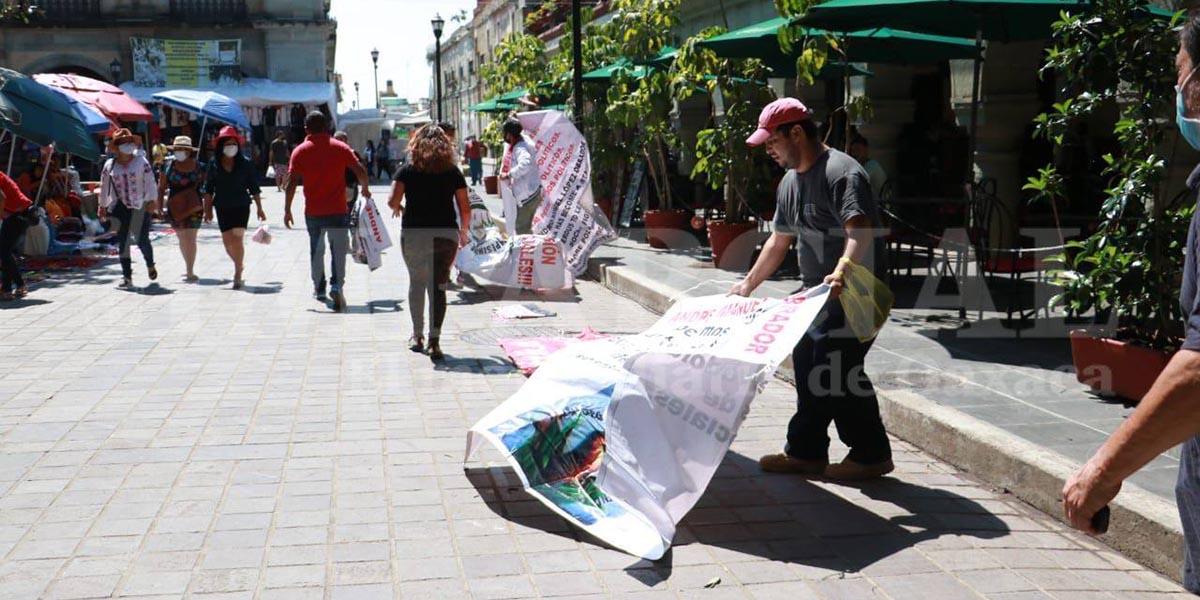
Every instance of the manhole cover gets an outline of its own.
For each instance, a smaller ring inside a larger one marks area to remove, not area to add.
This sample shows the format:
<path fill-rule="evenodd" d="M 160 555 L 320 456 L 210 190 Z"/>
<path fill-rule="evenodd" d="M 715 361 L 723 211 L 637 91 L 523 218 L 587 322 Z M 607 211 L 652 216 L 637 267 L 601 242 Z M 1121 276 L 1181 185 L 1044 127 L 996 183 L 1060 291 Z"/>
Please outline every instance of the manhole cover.
<path fill-rule="evenodd" d="M 477 345 L 492 346 L 497 344 L 499 339 L 512 338 L 539 337 L 552 337 L 566 335 L 562 330 L 547 326 L 507 326 L 473 330 L 465 332 L 460 335 L 460 340 L 464 342 Z"/>
<path fill-rule="evenodd" d="M 900 371 L 884 373 L 873 377 L 874 382 L 878 387 L 888 389 L 934 389 L 950 387 L 959 385 L 963 382 L 956 378 L 932 371 Z"/>

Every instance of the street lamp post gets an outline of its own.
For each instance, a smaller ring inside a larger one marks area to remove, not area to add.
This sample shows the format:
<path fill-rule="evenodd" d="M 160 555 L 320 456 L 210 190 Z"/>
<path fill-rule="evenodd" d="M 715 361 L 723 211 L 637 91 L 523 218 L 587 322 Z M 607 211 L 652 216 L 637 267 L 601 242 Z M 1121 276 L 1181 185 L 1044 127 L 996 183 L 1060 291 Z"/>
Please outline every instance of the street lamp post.
<path fill-rule="evenodd" d="M 581 0 L 573 0 L 572 5 L 573 71 L 574 120 L 577 127 L 582 133 L 583 130 L 583 108 L 584 104 L 583 87 L 583 75 L 581 9 Z"/>
<path fill-rule="evenodd" d="M 371 55 L 374 67 L 374 81 L 376 101 L 375 105 L 376 109 L 380 108 L 380 100 L 378 84 L 378 66 L 379 52 L 377 48 L 371 51 Z"/>
<path fill-rule="evenodd" d="M 442 35 L 444 26 L 444 21 L 438 13 L 431 22 L 435 39 L 435 69 L 434 74 L 436 82 L 436 122 L 441 122 L 443 118 L 442 105 L 442 80 L 440 50 L 440 39 Z"/>
<path fill-rule="evenodd" d="M 360 97 L 359 92 L 360 85 L 357 81 L 353 83 L 355 91 L 356 97 L 355 103 L 356 107 L 361 105 Z"/>
<path fill-rule="evenodd" d="M 115 59 L 109 64 L 110 74 L 114 83 L 118 85 L 121 83 L 122 67 L 121 63 L 119 59 Z"/>

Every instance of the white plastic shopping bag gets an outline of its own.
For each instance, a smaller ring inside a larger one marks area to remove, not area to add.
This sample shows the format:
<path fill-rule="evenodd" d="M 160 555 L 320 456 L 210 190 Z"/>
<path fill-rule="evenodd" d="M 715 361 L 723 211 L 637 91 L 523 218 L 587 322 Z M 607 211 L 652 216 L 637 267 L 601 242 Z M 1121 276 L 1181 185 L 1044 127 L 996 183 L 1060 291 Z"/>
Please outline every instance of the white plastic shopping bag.
<path fill-rule="evenodd" d="M 272 235 L 269 230 L 269 225 L 262 223 L 252 236 L 252 241 L 261 244 L 267 245 L 271 243 L 272 239 Z"/>

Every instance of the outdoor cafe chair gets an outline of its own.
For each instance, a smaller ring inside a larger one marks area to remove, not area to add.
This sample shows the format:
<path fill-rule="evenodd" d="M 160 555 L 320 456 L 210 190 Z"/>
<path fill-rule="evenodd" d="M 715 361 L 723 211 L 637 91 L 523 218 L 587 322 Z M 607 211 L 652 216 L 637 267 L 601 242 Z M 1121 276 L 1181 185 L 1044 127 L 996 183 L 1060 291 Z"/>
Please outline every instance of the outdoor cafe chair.
<path fill-rule="evenodd" d="M 1062 251 L 1058 246 L 1042 248 L 1033 247 L 1033 238 L 1020 235 L 1014 211 L 999 201 L 995 193 L 996 187 L 994 179 L 984 179 L 976 185 L 971 204 L 972 226 L 968 228 L 968 237 L 974 250 L 980 285 L 986 291 L 989 277 L 998 276 L 1007 283 L 1003 295 L 1003 306 L 1008 322 L 1012 323 L 1014 314 L 1018 316 L 1021 323 L 1034 319 L 1041 310 L 1049 317 L 1049 306 L 1036 306 L 1036 291 L 1039 286 L 1046 285 L 1047 258 Z M 1028 310 L 1021 305 L 1021 289 L 1025 283 L 1032 283 L 1035 289 L 1035 304 Z M 979 319 L 983 318 L 984 304 L 978 303 Z"/>

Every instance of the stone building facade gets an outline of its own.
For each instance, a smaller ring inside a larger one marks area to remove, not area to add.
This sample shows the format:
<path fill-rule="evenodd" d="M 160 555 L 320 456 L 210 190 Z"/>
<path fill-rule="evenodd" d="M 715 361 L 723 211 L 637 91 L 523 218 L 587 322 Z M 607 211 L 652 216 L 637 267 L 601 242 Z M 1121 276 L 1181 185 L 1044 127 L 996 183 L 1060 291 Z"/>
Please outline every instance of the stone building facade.
<path fill-rule="evenodd" d="M 243 76 L 282 82 L 333 82 L 337 24 L 329 18 L 329 0 L 40 0 L 36 3 L 43 15 L 26 25 L 0 26 L 0 64 L 27 74 L 43 72 L 72 72 L 119 84 L 133 78 L 130 38 L 150 38 L 191 40 L 240 39 L 242 48 L 241 65 Z"/>

